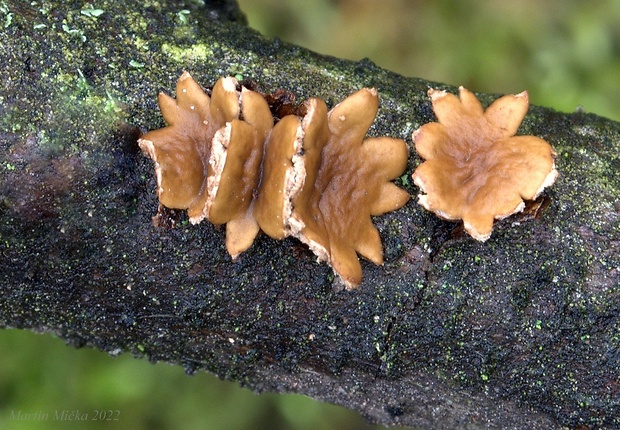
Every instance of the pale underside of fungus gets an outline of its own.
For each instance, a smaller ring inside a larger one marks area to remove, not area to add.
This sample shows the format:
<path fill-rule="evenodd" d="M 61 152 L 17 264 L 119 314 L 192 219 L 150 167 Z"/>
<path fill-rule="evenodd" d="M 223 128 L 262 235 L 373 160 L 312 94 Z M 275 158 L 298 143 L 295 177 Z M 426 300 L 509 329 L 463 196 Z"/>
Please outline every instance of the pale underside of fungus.
<path fill-rule="evenodd" d="M 476 240 L 485 241 L 490 237 L 494 221 L 523 210 L 525 200 L 533 200 L 547 187 L 553 184 L 557 176 L 554 162 L 556 153 L 546 141 L 534 136 L 514 136 L 528 109 L 528 93 L 500 97 L 485 110 L 474 94 L 460 86 L 458 96 L 431 88 L 428 93 L 438 122 L 427 123 L 412 133 L 416 151 L 424 161 L 414 172 L 413 179 L 421 191 L 418 197 L 420 205 L 447 220 L 463 220 L 465 230 Z"/>
<path fill-rule="evenodd" d="M 344 100 L 330 111 L 322 100 L 314 98 L 305 102 L 302 116 L 286 115 L 275 125 L 269 106 L 261 94 L 242 87 L 239 92 L 235 78 L 221 78 L 214 86 L 211 97 L 207 96 L 186 71 L 177 83 L 177 100 L 163 94 L 159 95 L 159 104 L 168 127 L 146 133 L 139 141 L 140 148 L 155 162 L 159 201 L 164 207 L 187 210 L 191 222 L 196 223 L 205 218 L 215 224 L 226 224 L 226 248 L 233 259 L 249 248 L 260 230 L 277 240 L 291 235 L 306 243 L 319 259 L 329 263 L 348 289 L 357 287 L 363 275 L 357 253 L 377 264 L 383 264 L 381 239 L 370 218 L 402 207 L 409 198 L 409 194 L 392 183 L 406 168 L 408 151 L 404 141 L 386 137 L 363 139 L 378 111 L 378 95 L 375 89 L 362 89 Z"/>

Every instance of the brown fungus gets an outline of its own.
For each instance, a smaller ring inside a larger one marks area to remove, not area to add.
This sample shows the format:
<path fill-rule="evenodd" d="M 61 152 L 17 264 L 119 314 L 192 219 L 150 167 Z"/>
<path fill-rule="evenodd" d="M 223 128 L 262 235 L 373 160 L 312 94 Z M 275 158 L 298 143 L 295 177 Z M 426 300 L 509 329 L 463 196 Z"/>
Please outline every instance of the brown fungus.
<path fill-rule="evenodd" d="M 449 220 L 463 220 L 465 230 L 478 241 L 485 241 L 490 237 L 494 220 L 504 218 L 525 208 L 524 200 L 534 200 L 544 188 L 553 184 L 557 176 L 554 160 L 557 152 L 545 141 L 535 136 L 514 136 L 528 109 L 528 92 L 500 97 L 485 110 L 473 93 L 460 86 L 459 97 L 444 91 L 430 89 L 428 93 L 438 121 L 424 125 L 413 132 L 413 140 L 418 153 L 425 161 L 414 171 L 413 180 L 420 188 L 419 203 L 442 218 Z"/>
<path fill-rule="evenodd" d="M 258 224 L 253 216 L 251 207 L 254 193 L 259 183 L 265 139 L 273 126 L 273 119 L 267 103 L 260 94 L 243 88 L 241 92 L 241 108 L 244 120 L 234 119 L 216 133 L 213 140 L 208 169 L 207 187 L 209 194 L 204 210 L 206 217 L 214 224 L 226 224 L 226 248 L 233 258 L 250 247 L 259 230 Z"/>
<path fill-rule="evenodd" d="M 375 89 L 362 89 L 348 97 L 326 114 L 325 102 L 313 98 L 306 103 L 308 112 L 302 122 L 304 137 L 304 155 L 307 173 L 304 186 L 293 199 L 293 211 L 289 223 L 293 234 L 310 247 L 320 259 L 328 262 L 343 280 L 347 288 L 353 288 L 361 282 L 362 274 L 357 253 L 377 264 L 383 264 L 382 244 L 377 230 L 372 223 L 371 217 L 401 208 L 409 199 L 408 193 L 390 182 L 401 174 L 406 168 L 408 150 L 404 141 L 388 137 L 364 138 L 376 115 L 378 108 L 378 96 Z"/>
<path fill-rule="evenodd" d="M 355 288 L 361 281 L 361 268 L 357 253 L 380 265 L 383 261 L 381 240 L 370 217 L 403 207 L 409 194 L 390 182 L 404 171 L 408 159 L 405 141 L 385 137 L 363 139 L 378 111 L 378 97 L 375 89 L 363 89 L 350 96 L 329 112 L 324 102 L 315 98 L 307 100 L 294 114 L 285 115 L 274 127 L 270 107 L 261 94 L 242 88 L 241 93 L 235 90 L 236 80 L 222 77 L 215 86 L 210 99 L 185 72 L 177 86 L 177 101 L 160 94 L 160 106 L 169 127 L 145 134 L 139 145 L 155 161 L 160 202 L 164 207 L 187 209 L 193 223 L 205 218 L 216 224 L 226 224 L 226 247 L 233 258 L 249 247 L 260 229 L 273 238 L 280 239 L 292 235 L 306 243 L 319 258 L 329 263 L 348 288 Z"/>
<path fill-rule="evenodd" d="M 228 122 L 238 117 L 239 113 L 238 95 L 235 89 L 237 81 L 233 78 L 222 78 L 216 83 L 211 97 L 207 96 L 193 79 L 188 72 L 184 72 L 177 82 L 176 90 L 177 100 L 163 93 L 159 94 L 158 101 L 162 114 L 168 126 L 164 128 L 148 132 L 138 141 L 141 148 L 155 163 L 159 199 L 161 204 L 171 209 L 187 209 L 190 220 L 194 223 L 200 222 L 204 217 L 204 208 L 207 198 L 206 182 L 208 161 L 210 154 L 212 140 L 216 132 Z"/>
<path fill-rule="evenodd" d="M 328 113 L 325 101 L 313 97 L 304 103 L 305 114 L 303 118 L 291 115 L 285 117 L 274 127 L 266 145 L 264 176 L 254 209 L 256 218 L 262 230 L 274 238 L 282 238 L 292 234 L 308 245 L 320 260 L 328 262 L 350 290 L 361 283 L 362 274 L 357 252 L 377 264 L 383 264 L 382 245 L 378 232 L 372 223 L 371 215 L 379 215 L 402 207 L 409 199 L 408 193 L 390 182 L 401 174 L 406 166 L 408 150 L 404 141 L 387 137 L 363 139 L 378 111 L 378 97 L 375 89 L 362 89 L 347 98 Z"/>
<path fill-rule="evenodd" d="M 299 193 L 305 181 L 306 173 L 303 161 L 303 135 L 300 117 L 289 115 L 281 119 L 272 130 L 266 142 L 263 169 L 261 181 L 254 207 L 254 215 L 261 229 L 272 238 L 282 239 L 290 234 L 288 222 L 292 209 L 291 199 Z"/>

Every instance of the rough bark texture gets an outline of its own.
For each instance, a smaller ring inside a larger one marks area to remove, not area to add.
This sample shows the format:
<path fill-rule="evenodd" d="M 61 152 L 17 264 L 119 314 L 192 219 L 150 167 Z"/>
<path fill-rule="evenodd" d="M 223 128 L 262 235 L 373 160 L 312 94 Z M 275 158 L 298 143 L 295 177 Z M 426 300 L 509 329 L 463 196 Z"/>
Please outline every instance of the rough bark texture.
<path fill-rule="evenodd" d="M 434 118 L 425 92 L 429 85 L 452 88 L 392 74 L 366 61 L 356 63 L 323 57 L 297 47 L 263 38 L 246 27 L 235 5 L 223 2 L 98 2 L 102 15 L 82 13 L 75 2 L 43 2 L 43 7 L 8 0 L 0 18 L 0 265 L 0 325 L 56 333 L 71 344 L 180 364 L 190 372 L 206 370 L 260 391 L 299 392 L 351 408 L 384 425 L 407 425 L 428 428 L 611 428 L 620 426 L 620 223 L 620 124 L 587 113 L 564 114 L 533 106 L 519 132 L 544 137 L 558 150 L 559 181 L 545 194 L 551 204 L 534 218 L 515 217 L 498 222 L 490 240 L 481 244 L 459 233 L 458 228 L 426 212 L 413 199 L 403 209 L 374 220 L 384 241 L 386 262 L 381 268 L 363 261 L 364 279 L 358 291 L 335 291 L 332 271 L 296 240 L 275 241 L 263 236 L 234 263 L 224 249 L 224 231 L 205 222 L 193 227 L 184 219 L 172 230 L 155 229 L 150 221 L 157 208 L 153 164 L 139 152 L 135 141 L 141 132 L 163 125 L 156 103 L 157 91 L 173 92 L 176 79 L 185 68 L 205 87 L 222 75 L 244 75 L 268 90 L 286 87 L 302 99 L 318 95 L 332 105 L 360 87 L 377 87 L 381 98 L 380 113 L 370 133 L 410 139 L 412 130 Z M 400 182 L 414 197 L 419 190 L 404 176 Z M 412 150 L 407 175 L 421 162 Z M 485 104 L 495 96 L 480 95 Z"/>

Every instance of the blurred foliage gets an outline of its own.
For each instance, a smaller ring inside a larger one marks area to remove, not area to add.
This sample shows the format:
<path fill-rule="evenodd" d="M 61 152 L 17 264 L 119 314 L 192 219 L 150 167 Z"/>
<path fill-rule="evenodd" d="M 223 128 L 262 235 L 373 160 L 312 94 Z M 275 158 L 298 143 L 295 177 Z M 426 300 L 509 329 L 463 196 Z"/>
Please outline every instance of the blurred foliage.
<path fill-rule="evenodd" d="M 48 335 L 41 335 L 19 330 L 0 330 L 0 430 L 104 429 L 109 430 L 189 429 L 230 430 L 262 429 L 277 430 L 297 429 L 304 430 L 328 429 L 351 430 L 380 428 L 368 425 L 355 413 L 333 405 L 318 402 L 301 395 L 256 394 L 231 382 L 223 381 L 203 372 L 188 377 L 182 367 L 136 359 L 126 354 L 113 358 L 105 353 L 89 348 L 77 349 L 66 346 L 63 341 Z M 20 410 L 23 415 L 32 414 L 37 419 L 19 420 Z M 96 411 L 104 412 L 103 417 L 111 420 L 94 420 Z M 63 410 L 67 418 L 78 411 L 77 418 L 62 420 Z"/>
<path fill-rule="evenodd" d="M 366 57 L 381 66 L 402 74 L 455 85 L 463 85 L 475 91 L 498 93 L 513 93 L 528 89 L 532 103 L 570 112 L 580 105 L 588 110 L 620 121 L 620 2 L 613 0 L 581 1 L 577 0 L 523 1 L 497 0 L 313 0 L 238 0 L 253 27 L 266 35 L 280 38 L 325 54 L 356 60 Z M 73 428 L 142 429 L 196 428 L 201 429 L 370 429 L 356 413 L 296 395 L 256 394 L 202 372 L 189 378 L 180 367 L 149 363 L 126 355 L 115 358 L 91 349 L 74 350 L 53 337 L 12 330 L 0 330 L 0 429 L 69 429 Z M 54 421 L 56 411 L 88 413 L 89 421 Z M 48 413 L 48 420 L 21 421 L 10 418 L 20 410 L 24 413 Z M 95 410 L 119 411 L 118 421 L 91 421 Z"/>
<path fill-rule="evenodd" d="M 474 91 L 494 93 L 516 93 L 525 89 L 529 90 L 531 103 L 570 112 L 580 106 L 589 111 L 620 121 L 620 2 L 616 0 L 599 0 L 588 2 L 577 0 L 520 0 L 313 0 L 238 0 L 251 26 L 266 35 L 279 38 L 324 54 L 355 60 L 366 57 L 383 67 L 401 74 L 454 85 L 462 85 Z"/>

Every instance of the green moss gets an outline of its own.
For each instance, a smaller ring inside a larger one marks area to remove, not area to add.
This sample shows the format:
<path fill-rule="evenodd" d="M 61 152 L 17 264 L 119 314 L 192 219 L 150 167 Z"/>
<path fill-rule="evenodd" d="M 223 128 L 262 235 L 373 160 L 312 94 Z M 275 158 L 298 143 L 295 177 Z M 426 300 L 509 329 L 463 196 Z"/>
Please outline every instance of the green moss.
<path fill-rule="evenodd" d="M 162 44 L 161 51 L 170 56 L 173 60 L 182 64 L 189 62 L 204 61 L 213 54 L 212 48 L 203 43 L 194 44 L 190 47 L 180 47 L 167 42 Z"/>
<path fill-rule="evenodd" d="M 45 129 L 39 131 L 41 145 L 51 152 L 62 152 L 66 155 L 78 153 L 87 150 L 81 143 L 89 143 L 88 134 L 97 133 L 101 130 L 112 130 L 118 122 L 125 118 L 118 103 L 109 92 L 102 92 L 101 88 L 96 90 L 88 84 L 79 68 L 74 75 L 68 74 L 59 74 L 54 77 L 56 92 L 51 102 L 53 109 L 49 114 L 54 118 Z"/>
<path fill-rule="evenodd" d="M 71 321 L 73 325 L 110 324 L 87 305 L 108 298 L 116 322 L 156 333 L 165 315 L 176 315 L 178 335 L 160 340 L 166 359 L 179 362 L 184 353 L 194 357 L 212 347 L 219 333 L 235 333 L 235 343 L 254 351 L 250 358 L 235 350 L 238 368 L 204 358 L 200 366 L 252 382 L 251 372 L 244 373 L 243 364 L 267 360 L 292 367 L 313 356 L 312 368 L 336 377 L 348 364 L 394 377 L 416 371 L 470 387 L 491 386 L 499 395 L 521 393 L 516 400 L 530 405 L 541 398 L 570 399 L 570 389 L 588 382 L 556 380 L 552 375 L 530 375 L 543 357 L 552 369 L 557 356 L 570 361 L 574 350 L 598 357 L 586 344 L 598 340 L 611 349 L 618 346 L 617 326 L 595 327 L 591 321 L 606 321 L 616 305 L 610 286 L 619 255 L 596 244 L 618 236 L 617 215 L 611 205 L 618 197 L 618 125 L 592 116 L 561 116 L 544 109 L 532 109 L 523 129 L 550 140 L 558 151 L 559 180 L 549 192 L 552 203 L 539 220 L 498 222 L 490 240 L 483 244 L 459 235 L 454 226 L 427 213 L 413 200 L 400 210 L 374 219 L 385 243 L 385 265 L 378 267 L 362 260 L 365 281 L 358 291 L 333 293 L 334 273 L 293 240 L 277 242 L 263 236 L 233 264 L 225 253 L 222 230 L 206 224 L 190 226 L 184 218 L 173 231 L 153 230 L 149 219 L 157 206 L 152 165 L 138 154 L 134 135 L 117 135 L 121 121 L 143 129 L 159 127 L 163 122 L 155 101 L 158 90 L 172 93 L 181 70 L 191 68 L 200 84 L 208 86 L 221 74 L 238 74 L 257 81 L 264 89 L 287 88 L 298 94 L 298 100 L 319 95 L 333 105 L 360 86 L 378 87 L 382 104 L 371 134 L 400 137 L 410 142 L 411 129 L 431 118 L 425 89 L 432 83 L 398 77 L 367 62 L 352 63 L 323 57 L 280 42 L 269 41 L 244 28 L 208 20 L 205 14 L 179 11 L 167 3 L 150 2 L 126 9 L 106 0 L 93 6 L 106 12 L 95 17 L 82 13 L 86 6 L 64 14 L 66 29 L 35 8 L 26 15 L 15 12 L 2 37 L 15 45 L 0 66 L 7 82 L 0 98 L 4 110 L 0 124 L 13 140 L 6 147 L 30 150 L 26 142 L 63 161 L 93 157 L 88 174 L 74 180 L 78 187 L 64 194 L 66 183 L 43 168 L 35 173 L 51 182 L 40 201 L 21 202 L 27 215 L 52 207 L 46 218 L 37 218 L 46 241 L 26 243 L 32 223 L 16 216 L 7 225 L 18 230 L 10 250 L 22 256 L 31 248 L 51 259 L 34 260 L 34 270 L 47 276 L 46 292 L 62 298 L 75 294 L 63 290 L 63 278 L 75 289 L 88 277 L 78 309 L 55 317 L 53 310 L 46 314 L 50 327 Z M 11 151 L 0 169 L 0 184 L 20 184 L 18 173 L 33 167 Z M 124 338 L 106 341 L 111 349 L 152 350 L 152 344 Z M 418 191 L 409 178 L 418 160 L 412 151 L 408 170 L 399 181 L 414 195 Z M 18 199 L 3 189 L 3 210 Z M 516 344 L 522 347 L 516 358 L 510 356 Z M 48 300 L 34 295 L 37 307 Z M 109 333 L 98 325 L 92 332 Z M 567 334 L 579 341 L 568 345 Z M 106 286 L 98 292 L 91 284 Z M 101 281 L 91 283 L 91 273 Z"/>

